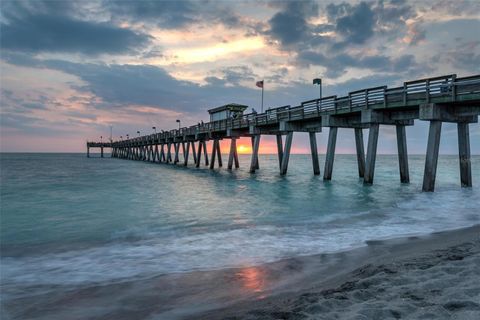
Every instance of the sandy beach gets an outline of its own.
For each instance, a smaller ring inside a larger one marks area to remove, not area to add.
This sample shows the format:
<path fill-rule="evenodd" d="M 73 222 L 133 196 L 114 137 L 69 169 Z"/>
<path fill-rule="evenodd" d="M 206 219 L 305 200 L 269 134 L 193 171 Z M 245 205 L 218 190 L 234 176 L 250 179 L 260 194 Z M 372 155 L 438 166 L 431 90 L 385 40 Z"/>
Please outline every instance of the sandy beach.
<path fill-rule="evenodd" d="M 432 234 L 427 236 L 375 241 L 369 241 L 365 246 L 345 252 L 302 257 L 262 265 L 239 268 L 164 275 L 153 278 L 105 285 L 74 288 L 66 286 L 44 287 L 44 294 L 29 295 L 27 291 L 13 298 L 8 289 L 4 287 L 3 315 L 7 319 L 209 319 L 480 319 L 480 225 L 469 228 Z"/>
<path fill-rule="evenodd" d="M 241 304 L 204 314 L 202 319 L 480 319 L 480 225 L 470 228 L 433 234 L 431 236 L 368 242 L 368 247 L 346 253 L 346 262 L 353 259 L 358 259 L 359 267 L 352 270 L 352 265 L 338 261 L 333 274 L 313 271 L 296 285 L 292 284 L 291 291 L 269 298 Z"/>

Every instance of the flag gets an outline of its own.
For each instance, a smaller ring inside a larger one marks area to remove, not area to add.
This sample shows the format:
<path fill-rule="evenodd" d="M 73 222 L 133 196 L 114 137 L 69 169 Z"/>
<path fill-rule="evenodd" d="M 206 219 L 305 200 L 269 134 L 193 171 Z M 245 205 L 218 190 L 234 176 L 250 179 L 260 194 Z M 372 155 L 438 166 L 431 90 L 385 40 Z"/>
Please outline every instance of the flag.
<path fill-rule="evenodd" d="M 316 84 L 321 85 L 321 79 L 320 78 L 317 78 L 313 79 L 313 84 L 315 85 Z"/>
<path fill-rule="evenodd" d="M 257 81 L 256 84 L 257 87 L 262 88 L 264 87 L 264 80 L 260 81 Z"/>

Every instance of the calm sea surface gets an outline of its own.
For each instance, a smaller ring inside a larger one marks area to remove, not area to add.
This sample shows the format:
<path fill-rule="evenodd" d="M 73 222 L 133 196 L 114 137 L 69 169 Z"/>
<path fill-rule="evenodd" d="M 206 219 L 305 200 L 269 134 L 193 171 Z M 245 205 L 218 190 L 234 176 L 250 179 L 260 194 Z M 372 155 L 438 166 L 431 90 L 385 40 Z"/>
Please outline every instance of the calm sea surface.
<path fill-rule="evenodd" d="M 230 172 L 225 169 L 210 170 L 204 167 L 199 169 L 107 158 L 86 158 L 84 154 L 1 154 L 1 272 L 2 300 L 49 285 L 79 286 L 108 283 L 144 278 L 162 274 L 259 264 L 287 257 L 339 251 L 364 245 L 366 240 L 427 233 L 480 223 L 480 156 L 472 157 L 473 189 L 461 189 L 459 183 L 458 157 L 442 156 L 439 161 L 435 193 L 421 193 L 424 156 L 410 156 L 411 184 L 400 185 L 397 156 L 378 156 L 374 185 L 366 187 L 358 177 L 355 156 L 336 155 L 332 182 L 324 182 L 321 176 L 312 175 L 310 157 L 306 155 L 291 155 L 288 176 L 279 176 L 277 158 L 272 155 L 260 155 L 260 169 L 254 176 L 248 173 L 249 156 L 240 156 L 241 169 Z"/>

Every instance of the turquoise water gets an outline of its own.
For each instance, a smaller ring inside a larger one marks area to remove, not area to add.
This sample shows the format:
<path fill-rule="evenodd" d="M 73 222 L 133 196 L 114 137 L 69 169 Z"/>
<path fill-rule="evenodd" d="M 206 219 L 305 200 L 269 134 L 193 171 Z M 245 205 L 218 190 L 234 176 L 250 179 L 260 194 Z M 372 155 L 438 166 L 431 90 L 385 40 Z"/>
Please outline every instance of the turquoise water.
<path fill-rule="evenodd" d="M 439 161 L 435 193 L 421 193 L 424 156 L 410 156 L 411 184 L 399 184 L 397 156 L 378 156 L 373 186 L 365 186 L 358 178 L 355 155 L 336 155 L 332 182 L 324 182 L 321 176 L 312 175 L 310 157 L 306 155 L 291 155 L 288 175 L 282 178 L 278 173 L 278 161 L 274 155 L 260 155 L 260 169 L 254 176 L 248 173 L 249 156 L 240 156 L 241 169 L 230 172 L 224 168 L 212 171 L 204 167 L 199 169 L 107 158 L 86 158 L 84 154 L 1 154 L 1 270 L 2 300 L 26 291 L 32 294 L 39 288 L 51 285 L 83 286 L 145 278 L 163 274 L 259 264 L 288 257 L 344 250 L 364 245 L 366 240 L 420 234 L 472 225 L 480 222 L 480 156 L 472 157 L 474 189 L 462 189 L 459 185 L 458 157 L 442 156 Z"/>

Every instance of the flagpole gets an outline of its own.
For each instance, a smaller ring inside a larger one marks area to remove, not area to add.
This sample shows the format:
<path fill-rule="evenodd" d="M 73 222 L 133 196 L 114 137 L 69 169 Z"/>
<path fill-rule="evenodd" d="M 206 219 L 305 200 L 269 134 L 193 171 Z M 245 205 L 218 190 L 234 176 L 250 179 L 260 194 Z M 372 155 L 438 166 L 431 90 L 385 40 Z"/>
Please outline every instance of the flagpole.
<path fill-rule="evenodd" d="M 263 109 L 264 93 L 264 84 L 263 82 L 262 88 L 262 92 L 261 107 L 261 113 L 263 113 Z"/>

